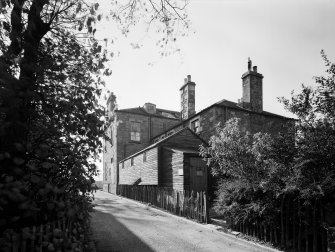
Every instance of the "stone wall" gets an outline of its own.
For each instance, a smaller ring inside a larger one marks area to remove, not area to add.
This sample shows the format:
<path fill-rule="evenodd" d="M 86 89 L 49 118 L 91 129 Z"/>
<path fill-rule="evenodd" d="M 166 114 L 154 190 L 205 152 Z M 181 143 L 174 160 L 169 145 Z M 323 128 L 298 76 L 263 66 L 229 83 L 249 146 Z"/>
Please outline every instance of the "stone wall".
<path fill-rule="evenodd" d="M 259 113 L 247 112 L 249 111 L 235 109 L 227 107 L 215 107 L 215 106 L 202 113 L 197 117 L 190 119 L 190 124 L 194 119 L 199 119 L 200 125 L 200 131 L 199 136 L 206 141 L 208 141 L 212 135 L 216 134 L 216 126 L 220 123 L 221 127 L 225 125 L 223 124 L 228 120 L 235 117 L 241 119 L 240 123 L 241 127 L 241 131 L 245 132 L 248 131 L 252 133 L 262 132 L 266 133 L 275 134 L 279 132 L 283 132 L 287 131 L 287 124 L 293 126 L 294 121 L 287 118 L 282 117 L 273 115 L 266 115 Z"/>
<path fill-rule="evenodd" d="M 106 131 L 107 136 L 111 138 L 111 140 L 109 141 L 105 140 L 103 144 L 103 190 L 109 192 L 116 192 L 117 175 L 115 167 L 117 166 L 117 157 L 116 152 L 117 154 L 116 141 L 116 132 L 115 124 L 112 123 L 108 128 Z"/>

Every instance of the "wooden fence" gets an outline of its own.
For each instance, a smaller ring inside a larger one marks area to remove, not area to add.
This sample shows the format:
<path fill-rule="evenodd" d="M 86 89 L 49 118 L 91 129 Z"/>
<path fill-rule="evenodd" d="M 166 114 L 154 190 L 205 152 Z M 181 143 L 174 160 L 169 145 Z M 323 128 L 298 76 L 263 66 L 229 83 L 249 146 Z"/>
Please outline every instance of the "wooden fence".
<path fill-rule="evenodd" d="M 209 223 L 208 199 L 205 192 L 181 191 L 174 190 L 170 188 L 159 187 L 151 186 L 143 186 L 121 185 L 117 185 L 117 195 L 125 197 L 138 201 L 145 203 L 148 203 L 157 207 L 168 211 L 176 215 L 185 217 L 204 223 Z"/>
<path fill-rule="evenodd" d="M 326 252 L 335 251 L 331 244 L 334 244 L 335 235 L 331 228 L 325 227 L 324 210 L 320 202 L 316 201 L 312 205 L 307 208 L 297 199 L 281 197 L 279 204 L 279 210 L 277 216 L 274 217 L 270 223 L 265 220 L 242 221 L 236 222 L 230 221 L 228 225 L 234 230 L 250 236 L 256 237 L 260 240 L 272 243 L 285 251 L 303 252 Z"/>
<path fill-rule="evenodd" d="M 9 252 L 33 252 L 56 251 L 82 251 L 81 249 L 84 238 L 81 232 L 79 232 L 80 226 L 79 228 L 78 223 L 74 223 L 71 221 L 64 219 L 42 225 L 23 228 L 18 230 L 10 229 L 5 231 L 0 238 L 0 251 Z"/>

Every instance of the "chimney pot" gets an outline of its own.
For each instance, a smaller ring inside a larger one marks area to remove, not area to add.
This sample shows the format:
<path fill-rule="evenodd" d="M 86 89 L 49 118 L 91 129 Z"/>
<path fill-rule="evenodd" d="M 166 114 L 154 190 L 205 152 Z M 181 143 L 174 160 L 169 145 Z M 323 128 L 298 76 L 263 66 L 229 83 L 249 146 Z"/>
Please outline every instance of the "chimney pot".
<path fill-rule="evenodd" d="M 250 57 L 248 57 L 248 71 L 251 71 L 252 65 L 252 60 L 251 62 Z"/>
<path fill-rule="evenodd" d="M 257 73 L 257 66 L 253 66 L 253 71 Z"/>
<path fill-rule="evenodd" d="M 146 111 L 147 112 L 151 114 L 155 114 L 156 112 L 156 105 L 151 103 L 145 103 L 143 107 Z"/>
<path fill-rule="evenodd" d="M 187 75 L 187 78 L 188 82 L 191 82 L 191 75 Z"/>

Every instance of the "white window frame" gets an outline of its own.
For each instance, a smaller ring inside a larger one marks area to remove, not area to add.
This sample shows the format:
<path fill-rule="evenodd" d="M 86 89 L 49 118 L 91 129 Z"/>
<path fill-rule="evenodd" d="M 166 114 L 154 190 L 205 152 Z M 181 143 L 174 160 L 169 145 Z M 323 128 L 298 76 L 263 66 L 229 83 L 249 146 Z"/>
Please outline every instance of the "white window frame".
<path fill-rule="evenodd" d="M 130 137 L 131 141 L 140 142 L 141 140 L 141 124 L 142 123 L 133 121 L 131 122 Z"/>
<path fill-rule="evenodd" d="M 196 133 L 200 133 L 200 122 L 199 118 L 196 119 L 191 121 L 191 129 Z"/>

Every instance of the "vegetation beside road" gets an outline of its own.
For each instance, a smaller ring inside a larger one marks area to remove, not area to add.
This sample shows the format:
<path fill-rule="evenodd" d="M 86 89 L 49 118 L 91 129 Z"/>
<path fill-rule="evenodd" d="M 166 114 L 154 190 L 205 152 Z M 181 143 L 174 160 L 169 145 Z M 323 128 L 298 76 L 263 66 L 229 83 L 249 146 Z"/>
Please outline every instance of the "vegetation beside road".
<path fill-rule="evenodd" d="M 98 23 L 104 18 L 119 24 L 124 35 L 129 34 L 129 27 L 137 23 L 140 18 L 149 18 L 151 23 L 163 23 L 162 36 L 173 41 L 174 27 L 178 20 L 186 18 L 183 5 L 169 5 L 169 1 L 149 1 L 145 9 L 140 1 L 135 1 L 130 5 L 122 6 L 113 0 L 110 5 L 121 11 L 103 16 L 98 2 L 81 0 L 57 1 L 30 0 L 4 1 L 0 3 L 0 234 L 1 242 L 9 241 L 9 246 L 14 243 L 11 235 L 31 227 L 52 225 L 56 220 L 64 220 L 73 229 L 58 230 L 56 239 L 62 239 L 61 243 L 52 239 L 44 241 L 43 246 L 51 250 L 79 250 L 74 239 L 86 235 L 95 187 L 93 184 L 97 171 L 95 160 L 103 150 L 101 141 L 104 137 L 104 109 L 100 104 L 100 98 L 104 85 L 103 77 L 112 74 L 106 62 L 114 55 L 104 47 L 109 39 L 98 40 L 94 37 Z M 46 228 L 41 236 L 53 237 L 54 233 Z M 28 235 L 25 239 L 33 239 Z M 73 233 L 65 234 L 69 230 Z M 70 239 L 59 238 L 65 236 Z"/>
<path fill-rule="evenodd" d="M 334 225 L 335 200 L 334 196 L 335 186 L 335 64 L 329 61 L 322 51 L 322 56 L 327 67 L 326 76 L 315 77 L 316 86 L 312 88 L 303 85 L 301 93 L 293 94 L 290 99 L 280 98 L 286 109 L 297 117 L 296 125 L 292 131 L 274 136 L 264 133 L 251 134 L 247 132 L 241 132 L 238 119 L 229 120 L 223 127 L 217 127 L 217 134 L 211 138 L 209 147 L 201 146 L 201 154 L 206 160 L 211 169 L 212 175 L 219 180 L 216 193 L 217 197 L 214 206 L 217 212 L 223 215 L 230 223 L 231 227 L 246 232 L 252 232 L 266 239 L 273 237 L 280 246 L 288 248 L 309 246 L 314 251 L 319 251 L 325 243 L 324 232 L 328 225 Z M 248 229 L 260 229 L 254 232 Z"/>

